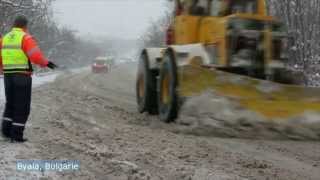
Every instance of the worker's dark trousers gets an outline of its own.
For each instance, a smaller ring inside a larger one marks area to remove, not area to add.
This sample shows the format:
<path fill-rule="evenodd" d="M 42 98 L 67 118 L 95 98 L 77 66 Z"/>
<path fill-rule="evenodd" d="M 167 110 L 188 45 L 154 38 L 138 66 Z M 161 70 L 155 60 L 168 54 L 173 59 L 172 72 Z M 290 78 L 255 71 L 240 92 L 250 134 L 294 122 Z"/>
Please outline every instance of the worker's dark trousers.
<path fill-rule="evenodd" d="M 25 125 L 28 119 L 30 113 L 31 95 L 32 83 L 32 79 L 29 75 L 14 73 L 16 74 L 5 74 L 4 77 L 5 94 L 6 98 L 5 110 L 3 115 L 2 124 L 2 132 L 4 136 L 15 139 L 22 139 L 24 130 L 25 129 Z"/>

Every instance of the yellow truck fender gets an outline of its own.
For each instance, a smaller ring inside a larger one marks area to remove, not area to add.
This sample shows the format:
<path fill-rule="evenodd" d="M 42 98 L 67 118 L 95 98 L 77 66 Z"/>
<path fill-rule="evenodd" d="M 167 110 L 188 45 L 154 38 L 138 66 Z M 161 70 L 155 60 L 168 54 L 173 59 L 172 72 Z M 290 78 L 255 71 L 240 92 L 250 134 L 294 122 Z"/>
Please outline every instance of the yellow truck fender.
<path fill-rule="evenodd" d="M 181 66 L 193 64 L 199 64 L 200 63 L 204 65 L 207 65 L 211 63 L 211 58 L 209 54 L 206 50 L 206 48 L 202 45 L 204 44 L 197 43 L 199 44 L 180 45 L 174 45 L 167 47 L 170 49 L 174 52 L 177 65 L 177 66 Z"/>

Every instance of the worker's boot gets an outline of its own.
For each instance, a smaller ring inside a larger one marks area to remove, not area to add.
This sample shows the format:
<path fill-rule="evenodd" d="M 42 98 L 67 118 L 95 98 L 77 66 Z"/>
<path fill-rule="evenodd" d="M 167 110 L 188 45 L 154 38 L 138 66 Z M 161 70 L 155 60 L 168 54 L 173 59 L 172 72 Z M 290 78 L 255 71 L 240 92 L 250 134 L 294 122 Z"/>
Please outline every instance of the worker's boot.
<path fill-rule="evenodd" d="M 11 136 L 12 120 L 10 118 L 6 118 L 4 117 L 2 121 L 1 128 L 1 135 L 5 138 L 10 138 Z"/>
<path fill-rule="evenodd" d="M 15 123 L 13 123 L 11 130 L 10 136 L 11 138 L 11 142 L 14 143 L 23 143 L 29 140 L 26 139 L 24 138 L 23 137 L 25 127 L 21 124 Z"/>
<path fill-rule="evenodd" d="M 28 141 L 28 139 L 27 138 L 17 139 L 13 139 L 12 137 L 11 142 L 12 143 L 23 143 Z"/>

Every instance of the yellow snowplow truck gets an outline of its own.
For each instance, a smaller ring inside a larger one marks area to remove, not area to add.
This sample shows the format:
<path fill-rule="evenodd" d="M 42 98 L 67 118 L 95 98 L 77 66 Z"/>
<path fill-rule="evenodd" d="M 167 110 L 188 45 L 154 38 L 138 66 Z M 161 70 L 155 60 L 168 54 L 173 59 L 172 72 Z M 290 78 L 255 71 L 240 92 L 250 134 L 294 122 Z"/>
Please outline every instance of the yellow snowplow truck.
<path fill-rule="evenodd" d="M 220 96 L 228 98 L 243 108 L 259 114 L 272 121 L 279 121 L 301 116 L 307 112 L 320 112 L 320 91 L 315 88 L 310 88 L 296 85 L 292 75 L 285 70 L 288 52 L 287 47 L 289 42 L 284 25 L 275 18 L 268 15 L 265 0 L 175 0 L 175 16 L 167 33 L 167 47 L 145 48 L 142 52 L 139 62 L 136 86 L 138 108 L 140 112 L 147 112 L 151 114 L 159 114 L 161 121 L 170 122 L 177 118 L 180 106 L 190 97 L 196 96 L 206 91 L 211 91 Z"/>

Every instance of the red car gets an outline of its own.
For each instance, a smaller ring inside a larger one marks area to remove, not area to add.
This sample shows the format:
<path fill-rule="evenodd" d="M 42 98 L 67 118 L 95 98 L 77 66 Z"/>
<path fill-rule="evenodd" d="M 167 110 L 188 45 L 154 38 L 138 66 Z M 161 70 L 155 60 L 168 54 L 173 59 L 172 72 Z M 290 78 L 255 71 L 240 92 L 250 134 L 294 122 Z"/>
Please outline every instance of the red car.
<path fill-rule="evenodd" d="M 97 58 L 93 63 L 92 66 L 92 72 L 95 73 L 107 73 L 108 71 L 108 65 L 106 61 L 107 60 Z"/>

